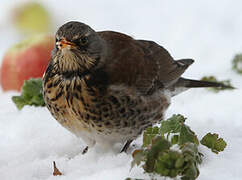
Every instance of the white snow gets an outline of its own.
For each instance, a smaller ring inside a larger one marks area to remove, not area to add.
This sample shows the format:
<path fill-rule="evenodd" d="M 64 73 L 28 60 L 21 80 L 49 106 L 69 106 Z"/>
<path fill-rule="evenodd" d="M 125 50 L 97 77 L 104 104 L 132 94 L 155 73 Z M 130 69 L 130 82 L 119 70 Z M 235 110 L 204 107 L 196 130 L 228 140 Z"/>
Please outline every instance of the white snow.
<path fill-rule="evenodd" d="M 209 0 L 165 1 L 125 0 L 119 1 L 109 0 L 99 1 L 43 0 L 44 4 L 51 10 L 59 25 L 69 20 L 78 20 L 88 24 L 96 30 L 104 30 L 109 29 L 123 32 L 131 35 L 135 38 L 153 40 L 167 48 L 176 59 L 189 57 L 194 58 L 195 62 L 183 76 L 198 79 L 205 75 L 214 75 L 221 79 L 231 79 L 233 84 L 237 89 L 233 91 L 226 91 L 215 94 L 204 89 L 196 89 L 190 90 L 172 99 L 172 103 L 167 112 L 167 118 L 176 112 L 187 116 L 187 124 L 201 137 L 208 132 L 216 132 L 226 140 L 228 145 L 225 151 L 217 156 L 204 147 L 201 149 L 206 158 L 201 166 L 199 180 L 242 180 L 242 132 L 242 76 L 235 73 L 231 70 L 231 61 L 235 53 L 242 52 L 241 34 L 242 30 L 242 2 L 238 0 Z M 25 107 L 19 112 L 11 100 L 11 96 L 19 93 L 14 92 L 0 93 L 0 180 L 70 180 L 94 180 L 98 179 L 109 180 L 123 180 L 127 177 L 148 178 L 148 176 L 144 175 L 141 168 L 135 168 L 130 171 L 131 154 L 119 154 L 110 151 L 106 151 L 99 147 L 92 149 L 85 155 L 80 154 L 85 145 L 55 121 L 46 108 Z M 5 24 L 7 11 L 14 3 L 6 0 L 0 0 L 0 31 L 1 35 L 0 48 L 0 60 L 8 47 L 16 42 L 20 38 L 12 28 Z M 56 161 L 57 166 L 64 175 L 56 177 L 52 176 L 52 161 Z M 141 137 L 134 142 L 139 147 L 141 143 Z"/>

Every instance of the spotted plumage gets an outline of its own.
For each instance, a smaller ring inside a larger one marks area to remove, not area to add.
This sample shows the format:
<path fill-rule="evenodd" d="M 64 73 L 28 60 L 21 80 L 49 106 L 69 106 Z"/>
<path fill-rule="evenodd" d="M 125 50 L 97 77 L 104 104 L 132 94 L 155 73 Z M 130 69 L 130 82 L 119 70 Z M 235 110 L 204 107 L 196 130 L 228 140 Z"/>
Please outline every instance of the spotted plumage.
<path fill-rule="evenodd" d="M 89 147 L 94 145 L 97 142 L 103 144 L 113 144 L 117 142 L 123 143 L 127 142 L 122 150 L 126 150 L 131 142 L 140 135 L 145 128 L 163 120 L 164 113 L 170 103 L 170 98 L 177 93 L 177 89 L 185 90 L 191 87 L 198 87 L 221 86 L 221 84 L 211 83 L 185 79 L 180 77 L 183 73 L 194 60 L 188 59 L 184 59 L 175 61 L 165 49 L 154 42 L 142 40 L 136 40 L 131 37 L 121 33 L 110 31 L 96 32 L 88 26 L 82 23 L 76 22 L 69 22 L 60 27 L 56 34 L 56 46 L 52 53 L 52 58 L 50 62 L 43 78 L 43 89 L 44 99 L 50 112 L 59 123 L 73 133 L 85 141 Z"/>

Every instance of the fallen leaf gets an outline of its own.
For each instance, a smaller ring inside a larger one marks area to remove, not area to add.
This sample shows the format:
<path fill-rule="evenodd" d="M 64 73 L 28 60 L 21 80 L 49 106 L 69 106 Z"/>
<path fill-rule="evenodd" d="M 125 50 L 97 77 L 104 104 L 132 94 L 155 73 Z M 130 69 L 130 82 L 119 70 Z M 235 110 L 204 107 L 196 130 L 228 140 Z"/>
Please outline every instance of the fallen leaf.
<path fill-rule="evenodd" d="M 53 163 L 54 169 L 53 176 L 61 176 L 62 174 L 56 166 L 56 164 L 54 160 Z"/>

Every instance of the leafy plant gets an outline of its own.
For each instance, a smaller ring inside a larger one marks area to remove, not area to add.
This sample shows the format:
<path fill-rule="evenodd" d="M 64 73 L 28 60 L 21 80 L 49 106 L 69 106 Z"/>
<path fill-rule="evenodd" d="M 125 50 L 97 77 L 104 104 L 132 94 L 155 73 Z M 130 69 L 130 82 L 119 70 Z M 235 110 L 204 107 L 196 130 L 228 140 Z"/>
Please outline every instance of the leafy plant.
<path fill-rule="evenodd" d="M 227 145 L 225 141 L 221 138 L 218 138 L 218 134 L 213 133 L 215 134 L 213 134 L 209 133 L 205 135 L 200 142 L 201 142 L 201 144 L 211 149 L 211 151 L 217 154 L 222 151 L 224 150 Z"/>
<path fill-rule="evenodd" d="M 196 179 L 199 175 L 199 170 L 198 166 L 202 161 L 203 154 L 199 152 L 198 148 L 200 143 L 195 133 L 185 123 L 186 118 L 181 115 L 173 115 L 172 117 L 161 123 L 161 127 L 150 127 L 146 129 L 143 135 L 143 145 L 141 149 L 137 149 L 132 153 L 133 159 L 131 166 L 132 169 L 135 165 L 140 166 L 144 169 L 144 172 L 150 175 L 157 175 L 174 178 L 179 176 L 183 180 L 192 180 Z M 215 134 L 208 133 L 201 141 L 201 143 L 209 148 L 216 153 L 223 151 L 226 146 L 226 144 L 224 140 L 220 138 Z"/>
<path fill-rule="evenodd" d="M 234 89 L 232 85 L 230 80 L 228 80 L 218 81 L 216 77 L 214 76 L 205 76 L 201 78 L 202 81 L 206 81 L 213 82 L 222 83 L 224 85 L 228 87 L 215 87 L 207 88 L 210 90 L 217 93 L 218 92 L 222 90 L 230 90 Z"/>
<path fill-rule="evenodd" d="M 19 110 L 20 110 L 26 105 L 43 106 L 45 106 L 45 104 L 42 93 L 42 80 L 39 78 L 35 79 L 30 79 L 24 82 L 24 84 L 22 88 L 22 91 L 20 96 L 13 96 L 12 99 L 13 101 L 16 105 Z"/>
<path fill-rule="evenodd" d="M 235 55 L 235 56 L 232 61 L 232 66 L 233 70 L 237 72 L 238 73 L 242 74 L 242 53 L 240 54 Z"/>

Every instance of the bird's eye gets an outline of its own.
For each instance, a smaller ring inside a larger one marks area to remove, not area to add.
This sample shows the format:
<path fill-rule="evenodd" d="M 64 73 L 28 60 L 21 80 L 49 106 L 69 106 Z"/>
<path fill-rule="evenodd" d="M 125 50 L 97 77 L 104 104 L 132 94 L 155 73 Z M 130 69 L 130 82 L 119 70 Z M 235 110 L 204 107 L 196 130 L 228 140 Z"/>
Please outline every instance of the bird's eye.
<path fill-rule="evenodd" d="M 81 46 L 82 45 L 86 45 L 88 42 L 88 38 L 85 36 L 81 38 L 80 41 Z"/>

